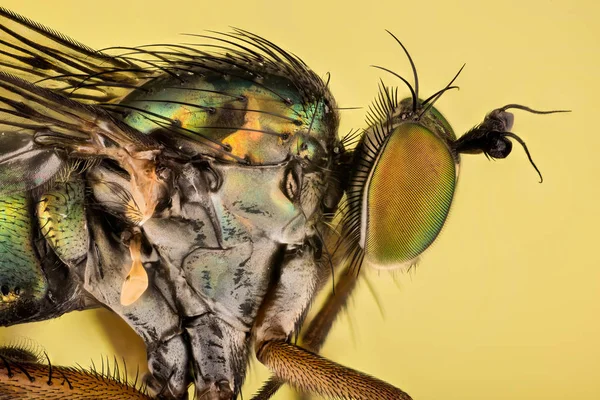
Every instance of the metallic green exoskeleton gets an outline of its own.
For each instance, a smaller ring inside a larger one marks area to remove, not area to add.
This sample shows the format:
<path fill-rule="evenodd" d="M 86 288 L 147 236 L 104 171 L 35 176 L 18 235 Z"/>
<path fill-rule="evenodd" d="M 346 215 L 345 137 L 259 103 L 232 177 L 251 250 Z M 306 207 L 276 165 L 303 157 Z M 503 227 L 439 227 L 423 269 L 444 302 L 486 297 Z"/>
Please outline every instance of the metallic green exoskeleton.
<path fill-rule="evenodd" d="M 364 132 L 340 140 L 337 135 L 338 113 L 327 84 L 298 59 L 265 39 L 242 30 L 216 37 L 218 46 L 173 46 L 133 48 L 114 56 L 95 51 L 13 13 L 0 8 L 0 255 L 0 326 L 52 318 L 69 311 L 104 306 L 118 314 L 142 337 L 147 347 L 150 376 L 146 378 L 152 397 L 183 400 L 192 382 L 200 399 L 235 399 L 241 391 L 251 347 L 275 376 L 254 399 L 268 399 L 284 381 L 302 390 L 337 398 L 370 399 L 411 399 L 401 389 L 316 355 L 335 317 L 352 291 L 362 263 L 379 268 L 410 266 L 437 237 L 447 217 L 456 185 L 460 153 L 479 153 L 502 159 L 511 152 L 511 138 L 524 143 L 509 131 L 513 123 L 508 108 L 528 109 L 514 104 L 492 111 L 481 124 L 458 139 L 433 104 L 453 83 L 424 101 L 418 97 L 417 72 L 411 98 L 399 102 L 396 92 L 383 86 Z M 0 347 L 0 398 L 147 398 L 145 393 L 89 373 L 58 367 L 64 385 L 52 385 L 53 369 L 26 352 Z M 324 307 L 306 329 L 303 349 L 290 340 L 302 327 L 310 304 L 334 271 L 346 270 Z M 341 236 L 330 228 L 337 223 Z"/>

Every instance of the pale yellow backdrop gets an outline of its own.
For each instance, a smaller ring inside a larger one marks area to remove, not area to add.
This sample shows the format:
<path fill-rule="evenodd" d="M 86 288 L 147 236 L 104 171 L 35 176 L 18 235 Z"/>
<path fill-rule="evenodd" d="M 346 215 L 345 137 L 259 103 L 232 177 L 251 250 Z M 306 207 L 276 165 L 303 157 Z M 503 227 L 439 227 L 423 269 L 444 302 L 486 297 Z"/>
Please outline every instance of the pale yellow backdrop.
<path fill-rule="evenodd" d="M 448 224 L 433 248 L 426 254 L 415 273 L 409 275 L 369 274 L 385 316 L 364 283 L 323 348 L 326 356 L 386 380 L 408 391 L 416 400 L 527 399 L 600 400 L 600 325 L 599 176 L 600 8 L 595 1 L 373 1 L 187 1 L 42 1 L 4 0 L 1 4 L 94 47 L 187 41 L 177 34 L 241 27 L 256 32 L 301 56 L 319 74 L 331 73 L 331 87 L 341 106 L 366 107 L 375 95 L 379 76 L 389 84 L 401 84 L 390 76 L 368 67 L 371 63 L 387 66 L 410 78 L 409 66 L 400 49 L 383 30 L 391 29 L 411 51 L 419 70 L 424 95 L 442 88 L 464 62 L 467 66 L 458 80 L 461 91 L 449 93 L 437 104 L 458 133 L 481 121 L 486 112 L 512 101 L 542 109 L 571 108 L 572 114 L 540 116 L 517 112 L 514 130 L 525 139 L 546 181 L 540 185 L 522 150 L 517 146 L 509 159 L 490 163 L 483 157 L 464 157 L 458 191 Z M 124 355 L 130 364 L 143 363 L 143 346 L 126 326 L 105 312 L 76 313 L 54 321 L 0 330 L 1 342 L 29 337 L 45 348 L 56 363 L 86 365 L 104 355 Z M 344 111 L 341 132 L 363 127 L 364 110 Z M 268 374 L 255 363 L 243 392 L 246 400 Z M 293 398 L 292 392 L 282 392 L 277 399 Z"/>

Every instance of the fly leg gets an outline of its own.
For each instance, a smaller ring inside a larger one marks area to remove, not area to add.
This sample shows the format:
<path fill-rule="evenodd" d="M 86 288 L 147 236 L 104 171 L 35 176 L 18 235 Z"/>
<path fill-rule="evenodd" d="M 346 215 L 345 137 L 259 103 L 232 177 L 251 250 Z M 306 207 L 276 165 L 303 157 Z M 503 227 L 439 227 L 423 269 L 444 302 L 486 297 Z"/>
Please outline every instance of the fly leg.
<path fill-rule="evenodd" d="M 284 381 L 289 383 L 303 391 L 334 397 L 360 399 L 398 399 L 407 400 L 411 397 L 404 392 L 384 382 L 357 371 L 342 366 L 301 348 L 281 340 L 264 343 L 257 351 L 257 358 L 275 373 L 276 377 L 269 380 L 252 400 L 266 400 L 272 397 Z M 319 350 L 323 344 L 337 315 L 344 307 L 352 291 L 356 285 L 357 277 L 352 271 L 345 270 L 342 274 L 335 288 L 335 293 L 330 294 L 326 302 L 317 315 L 311 322 L 303 337 L 303 342 L 307 348 L 315 352 Z"/>
<path fill-rule="evenodd" d="M 265 299 L 255 325 L 256 343 L 261 343 L 272 340 L 289 340 L 293 334 L 297 332 L 303 321 L 311 302 L 318 291 L 323 277 L 328 271 L 315 257 L 315 251 L 310 245 L 306 245 L 302 248 L 298 249 L 291 253 L 286 254 L 281 267 L 281 273 L 275 287 L 270 290 Z"/>
<path fill-rule="evenodd" d="M 301 321 L 318 287 L 319 265 L 315 262 L 312 248 L 303 255 L 290 258 L 283 266 L 280 279 L 263 308 L 263 315 L 256 327 L 256 351 L 258 360 L 268 367 L 277 377 L 302 391 L 337 398 L 346 398 L 370 400 L 381 399 L 394 399 L 409 400 L 410 396 L 391 385 L 370 376 L 335 363 L 289 342 L 290 338 Z M 313 344 L 317 345 L 323 341 L 336 315 L 342 308 L 355 283 L 355 275 L 344 273 L 338 286 L 345 286 L 345 294 L 340 293 L 339 297 L 331 297 L 315 325 L 316 330 Z M 299 292 L 301 286 L 306 290 L 304 294 Z M 267 399 L 271 394 L 257 399 Z M 293 325 L 289 322 L 296 316 Z"/>
<path fill-rule="evenodd" d="M 151 375 L 148 379 L 148 386 L 157 393 L 159 398 L 172 399 L 184 399 L 190 380 L 188 374 L 188 351 L 182 335 L 181 320 L 172 304 L 172 300 L 164 296 L 162 292 L 151 284 L 139 300 L 128 306 L 121 305 L 121 285 L 128 272 L 122 266 L 131 265 L 131 257 L 129 247 L 120 241 L 114 227 L 107 222 L 106 216 L 89 213 L 88 220 L 91 242 L 87 262 L 79 272 L 80 278 L 84 283 L 84 288 L 100 302 L 115 312 L 130 325 L 144 341 L 147 347 L 148 363 Z M 157 276 L 157 281 L 162 278 Z"/>
<path fill-rule="evenodd" d="M 216 400 L 231 400 L 235 398 L 244 378 L 237 372 L 245 370 L 245 365 L 248 359 L 247 342 L 247 332 L 234 328 L 211 312 L 206 314 L 192 319 L 186 323 L 186 331 L 188 335 L 194 362 L 196 393 L 197 399 Z"/>
<path fill-rule="evenodd" d="M 302 345 L 311 351 L 316 352 L 320 351 L 333 324 L 339 313 L 344 309 L 351 294 L 355 288 L 357 283 L 358 277 L 353 267 L 348 267 L 343 271 L 339 277 L 334 290 L 328 297 L 316 316 L 312 319 L 302 336 Z"/>
<path fill-rule="evenodd" d="M 263 344 L 257 351 L 257 358 L 280 378 L 302 391 L 317 394 L 331 398 L 345 398 L 361 400 L 411 400 L 410 396 L 401 390 L 387 383 L 363 373 L 343 366 L 285 341 L 281 340 L 273 340 Z"/>
<path fill-rule="evenodd" d="M 347 265 L 338 278 L 334 288 L 317 314 L 310 322 L 309 326 L 303 330 L 301 340 L 302 346 L 306 349 L 316 353 L 319 352 L 337 316 L 345 306 L 356 285 L 358 277 L 353 266 L 354 265 Z M 265 383 L 258 393 L 254 396 L 252 400 L 269 400 L 285 382 L 274 375 Z M 334 252 L 332 262 L 334 265 L 347 264 L 349 260 L 340 259 L 340 254 L 344 254 L 344 252 Z M 329 271 L 330 271 L 327 267 L 327 275 L 321 277 L 320 287 L 327 281 Z"/>
<path fill-rule="evenodd" d="M 272 268 L 263 268 L 273 264 L 273 254 L 278 253 L 278 245 L 267 239 L 258 239 L 257 242 L 244 243 L 227 250 L 218 251 L 199 249 L 188 256 L 184 263 L 186 275 L 194 287 L 205 289 L 213 293 L 210 311 L 201 313 L 185 313 L 184 325 L 193 359 L 194 380 L 197 398 L 215 400 L 229 400 L 235 398 L 239 393 L 246 371 L 251 330 L 272 276 Z M 225 263 L 230 270 L 224 274 L 218 268 L 221 263 Z M 204 268 L 211 266 L 210 271 Z"/>
<path fill-rule="evenodd" d="M 302 345 L 307 349 L 316 353 L 319 353 L 338 315 L 346 306 L 347 302 L 355 288 L 359 277 L 356 273 L 354 266 L 348 266 L 340 275 L 334 289 L 330 294 L 315 317 L 310 322 L 308 326 L 304 331 L 302 337 Z M 274 384 L 270 381 L 262 388 L 268 390 L 269 386 Z M 303 400 L 308 396 L 302 396 Z"/>
<path fill-rule="evenodd" d="M 293 334 L 298 332 L 312 300 L 326 279 L 326 273 L 330 270 L 323 267 L 321 263 L 315 259 L 315 251 L 311 247 L 299 250 L 294 254 L 288 254 L 283 264 L 281 274 L 275 288 L 268 294 L 256 323 L 256 344 L 273 340 L 290 340 Z M 253 400 L 268 400 L 285 382 L 277 376 L 273 376 L 253 398 Z"/>

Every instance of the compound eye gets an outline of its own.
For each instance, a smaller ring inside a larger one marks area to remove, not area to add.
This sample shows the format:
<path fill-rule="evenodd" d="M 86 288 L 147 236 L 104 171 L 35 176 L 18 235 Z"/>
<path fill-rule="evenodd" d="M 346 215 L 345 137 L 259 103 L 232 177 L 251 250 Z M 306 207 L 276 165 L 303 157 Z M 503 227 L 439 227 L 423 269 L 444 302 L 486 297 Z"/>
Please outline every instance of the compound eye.
<path fill-rule="evenodd" d="M 456 184 L 456 166 L 454 158 L 447 144 L 431 131 L 418 124 L 407 123 L 399 126 L 386 140 L 379 151 L 365 184 L 363 195 L 361 230 L 361 246 L 365 252 L 366 261 L 375 267 L 386 268 L 396 268 L 413 263 L 418 256 L 430 246 L 440 232 L 449 212 Z"/>
<path fill-rule="evenodd" d="M 512 142 L 505 137 L 501 136 L 497 136 L 491 141 L 489 150 L 487 152 L 491 157 L 500 159 L 505 158 L 511 153 L 512 147 Z"/>

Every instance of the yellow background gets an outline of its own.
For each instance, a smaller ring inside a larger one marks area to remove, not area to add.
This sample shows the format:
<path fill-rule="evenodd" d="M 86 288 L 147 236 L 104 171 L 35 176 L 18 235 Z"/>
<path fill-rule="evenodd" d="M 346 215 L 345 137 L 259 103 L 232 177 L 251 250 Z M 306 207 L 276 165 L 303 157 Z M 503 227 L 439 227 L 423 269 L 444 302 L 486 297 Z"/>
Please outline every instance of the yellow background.
<path fill-rule="evenodd" d="M 464 156 L 459 186 L 450 218 L 439 240 L 422 260 L 416 271 L 408 275 L 370 274 L 370 280 L 380 302 L 384 317 L 364 282 L 322 351 L 327 357 L 386 380 L 409 392 L 415 400 L 524 399 L 600 399 L 600 349 L 599 176 L 600 140 L 598 114 L 600 90 L 600 8 L 595 1 L 402 1 L 378 2 L 278 1 L 273 3 L 254 1 L 41 1 L 5 0 L 1 4 L 93 47 L 189 41 L 177 34 L 242 27 L 257 33 L 298 54 L 319 74 L 331 73 L 331 89 L 342 107 L 367 106 L 376 94 L 379 76 L 388 84 L 402 85 L 392 77 L 369 67 L 370 63 L 386 66 L 410 78 L 409 64 L 398 45 L 383 31 L 389 28 L 405 43 L 417 64 L 424 96 L 443 87 L 463 63 L 468 64 L 458 80 L 461 90 L 447 93 L 437 105 L 459 134 L 482 120 L 486 112 L 513 101 L 539 109 L 572 108 L 572 114 L 540 116 L 517 111 L 514 131 L 525 139 L 546 180 L 541 186 L 519 145 L 508 159 L 490 163 L 482 156 Z M 91 358 L 98 364 L 100 355 L 124 355 L 131 365 L 142 361 L 143 346 L 124 325 L 105 312 L 74 313 L 59 320 L 0 330 L 0 341 L 9 342 L 28 336 L 46 349 L 56 363 L 88 365 Z M 341 133 L 363 126 L 364 110 L 343 111 Z M 243 393 L 246 400 L 267 374 L 256 362 Z M 277 399 L 292 398 L 291 392 L 282 392 Z"/>

